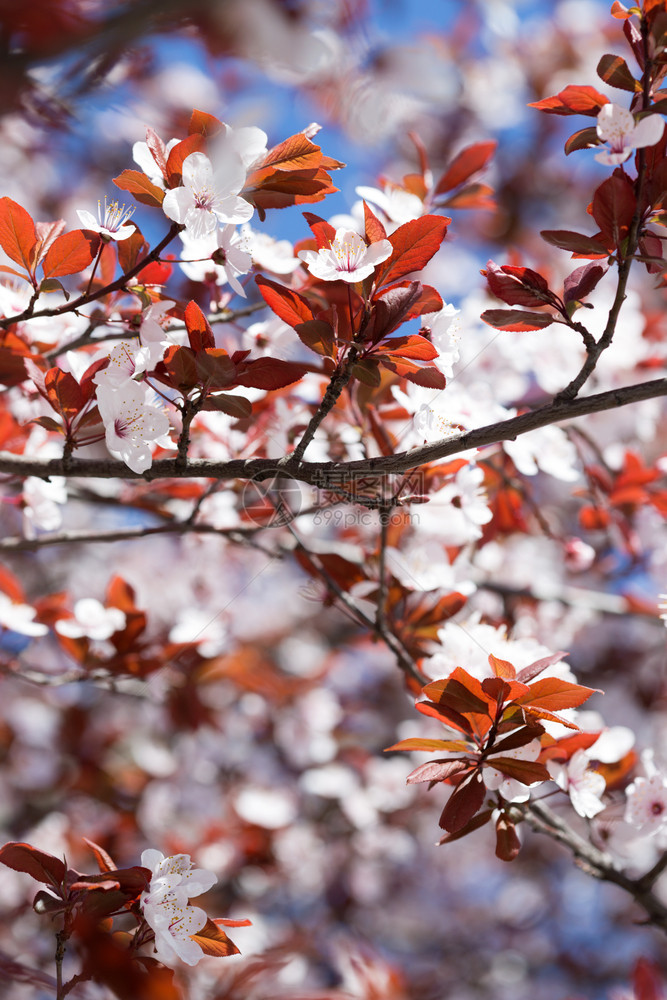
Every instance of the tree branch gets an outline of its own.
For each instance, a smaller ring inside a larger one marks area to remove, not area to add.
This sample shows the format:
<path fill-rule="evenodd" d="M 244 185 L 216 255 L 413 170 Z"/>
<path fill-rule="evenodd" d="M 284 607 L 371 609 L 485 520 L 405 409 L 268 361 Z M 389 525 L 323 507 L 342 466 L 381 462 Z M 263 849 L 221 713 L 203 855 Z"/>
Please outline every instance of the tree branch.
<path fill-rule="evenodd" d="M 331 476 L 333 485 L 340 482 L 340 474 L 385 476 L 394 473 L 402 473 L 467 450 L 516 439 L 520 435 L 548 425 L 654 398 L 667 395 L 667 377 L 583 397 L 564 403 L 553 403 L 513 418 L 393 455 L 342 463 L 338 462 L 305 463 L 297 461 L 291 456 L 286 460 L 264 459 L 237 459 L 226 462 L 191 460 L 181 468 L 175 459 L 158 460 L 144 474 L 135 473 L 122 462 L 111 459 L 70 459 L 68 464 L 61 459 L 46 460 L 0 451 L 0 474 L 46 478 L 53 476 L 152 481 L 168 478 L 196 478 L 261 480 L 277 474 L 288 475 L 294 479 L 324 489 L 328 488 L 327 475 Z"/>

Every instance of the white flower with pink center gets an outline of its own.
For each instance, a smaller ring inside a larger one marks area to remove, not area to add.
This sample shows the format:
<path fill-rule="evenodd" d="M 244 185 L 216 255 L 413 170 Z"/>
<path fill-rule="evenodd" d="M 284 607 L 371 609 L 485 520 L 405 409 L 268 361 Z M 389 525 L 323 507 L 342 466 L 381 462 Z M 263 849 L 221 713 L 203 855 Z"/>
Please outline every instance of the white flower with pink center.
<path fill-rule="evenodd" d="M 665 627 L 667 627 L 667 593 L 659 596 L 658 610 L 661 611 L 660 617 L 665 623 Z"/>
<path fill-rule="evenodd" d="M 148 401 L 148 395 L 145 387 L 135 381 L 128 381 L 120 389 L 116 390 L 104 385 L 97 388 L 97 401 L 101 417 L 105 426 L 107 447 L 111 454 L 125 462 L 128 467 L 139 474 L 147 470 L 152 465 L 152 453 L 150 445 L 169 431 L 169 421 L 162 409 Z"/>
<path fill-rule="evenodd" d="M 626 788 L 626 801 L 625 821 L 647 835 L 653 835 L 665 829 L 667 825 L 667 780 L 654 764 L 652 751 L 646 751 L 641 755 L 647 777 L 639 777 Z"/>
<path fill-rule="evenodd" d="M 326 281 L 342 280 L 349 283 L 360 282 L 373 273 L 376 265 L 388 259 L 394 250 L 389 240 L 383 240 L 367 245 L 361 236 L 353 231 L 342 228 L 336 230 L 335 238 L 331 243 L 329 248 L 317 251 L 307 250 L 299 252 L 298 257 L 305 262 L 312 275 Z"/>
<path fill-rule="evenodd" d="M 155 933 L 155 951 L 159 960 L 166 964 L 172 964 L 177 957 L 189 965 L 195 965 L 203 956 L 203 951 L 192 938 L 207 922 L 207 914 L 201 908 L 190 906 L 188 900 L 209 890 L 216 882 L 215 874 L 206 870 L 194 868 L 188 855 L 183 854 L 165 857 L 161 852 L 152 849 L 142 852 L 141 865 L 151 869 L 152 875 L 148 889 L 142 894 L 140 902 L 145 919 Z"/>
<path fill-rule="evenodd" d="M 253 214 L 253 206 L 239 195 L 246 179 L 246 171 L 241 157 L 229 148 L 219 159 L 215 169 L 210 159 L 201 152 L 192 153 L 183 161 L 182 172 L 183 186 L 167 191 L 162 206 L 167 217 L 184 226 L 189 238 L 195 240 L 201 239 L 213 233 L 220 223 L 243 223 L 249 221 Z"/>
<path fill-rule="evenodd" d="M 573 807 L 580 817 L 591 818 L 606 808 L 600 799 L 606 788 L 606 783 L 603 775 L 589 768 L 590 759 L 584 749 L 579 749 L 566 764 L 550 760 L 547 764 L 547 768 L 552 778 L 560 788 L 568 793 Z"/>
<path fill-rule="evenodd" d="M 614 166 L 622 163 L 629 158 L 634 149 L 656 145 L 662 137 L 664 129 L 664 121 L 659 114 L 650 114 L 636 122 L 632 113 L 618 105 L 608 102 L 602 108 L 597 117 L 597 133 L 599 138 L 607 143 L 608 149 L 595 155 L 595 159 L 604 164 Z"/>
<path fill-rule="evenodd" d="M 193 281 L 213 280 L 218 286 L 228 282 L 237 294 L 246 297 L 245 290 L 238 280 L 239 276 L 248 272 L 252 266 L 252 258 L 245 246 L 244 239 L 236 230 L 233 225 L 228 225 L 209 234 L 201 240 L 190 239 L 186 230 L 181 237 L 184 243 L 181 267 L 185 274 Z"/>
<path fill-rule="evenodd" d="M 109 362 L 107 366 L 96 373 L 93 380 L 97 386 L 105 386 L 112 389 L 120 389 L 137 374 L 145 369 L 145 361 L 140 355 L 140 349 L 138 345 L 130 341 L 121 341 L 113 347 L 108 356 Z"/>
<path fill-rule="evenodd" d="M 114 607 L 107 608 L 94 598 L 84 598 L 77 601 L 74 606 L 74 614 L 72 618 L 60 619 L 55 623 L 55 629 L 58 634 L 71 638 L 87 638 L 98 641 L 106 640 L 126 626 L 126 614 L 121 610 Z"/>
<path fill-rule="evenodd" d="M 126 224 L 134 213 L 134 206 L 126 207 L 123 203 L 122 207 L 116 200 L 108 204 L 105 195 L 104 206 L 104 211 L 102 215 L 102 204 L 98 200 L 98 220 L 89 212 L 85 210 L 77 210 L 77 214 L 84 229 L 99 233 L 107 243 L 111 240 L 118 241 L 125 240 L 135 232 L 135 224 Z"/>

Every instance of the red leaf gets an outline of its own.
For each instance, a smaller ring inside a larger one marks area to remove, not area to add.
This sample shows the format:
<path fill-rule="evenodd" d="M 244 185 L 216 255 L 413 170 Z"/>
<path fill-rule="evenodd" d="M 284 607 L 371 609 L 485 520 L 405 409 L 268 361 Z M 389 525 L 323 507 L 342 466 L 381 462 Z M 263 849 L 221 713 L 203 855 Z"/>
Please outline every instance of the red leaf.
<path fill-rule="evenodd" d="M 490 291 L 507 304 L 528 307 L 538 307 L 554 301 L 554 295 L 550 291 L 546 279 L 540 274 L 528 268 L 506 265 L 501 267 L 489 260 L 485 270 L 480 273 L 486 276 Z"/>
<path fill-rule="evenodd" d="M 547 668 L 561 661 L 569 653 L 560 651 L 545 657 L 537 660 L 523 668 L 517 675 L 517 680 L 522 683 L 527 684 Z"/>
<path fill-rule="evenodd" d="M 384 226 L 380 220 L 373 212 L 367 203 L 363 200 L 365 223 L 365 240 L 368 245 L 387 239 L 387 234 Z"/>
<path fill-rule="evenodd" d="M 56 367 L 46 372 L 45 379 L 45 385 L 48 401 L 54 410 L 62 416 L 67 424 L 79 413 L 85 403 L 79 384 L 70 372 L 65 372 Z"/>
<path fill-rule="evenodd" d="M 619 0 L 614 0 L 610 12 L 612 16 L 618 19 L 627 19 L 633 15 Z"/>
<path fill-rule="evenodd" d="M 637 961 L 633 973 L 633 982 L 634 1000 L 664 1000 L 665 995 L 662 986 L 662 979 L 660 967 L 655 963 L 641 956 Z"/>
<path fill-rule="evenodd" d="M 593 197 L 592 214 L 600 229 L 602 238 L 608 246 L 620 249 L 627 238 L 632 224 L 636 206 L 633 184 L 624 174 L 615 173 L 597 188 Z"/>
<path fill-rule="evenodd" d="M 564 285 L 564 302 L 581 301 L 591 293 L 608 270 L 608 265 L 592 262 L 578 268 L 565 278 Z"/>
<path fill-rule="evenodd" d="M 494 705 L 494 700 L 485 694 L 479 681 L 461 667 L 457 667 L 447 678 L 431 682 L 423 688 L 422 695 L 439 705 L 446 705 L 460 713 L 472 713 L 488 715 L 490 707 Z"/>
<path fill-rule="evenodd" d="M 248 417 L 252 412 L 252 405 L 250 401 L 244 397 L 225 393 L 220 393 L 207 396 L 202 407 L 203 410 L 223 412 L 238 419 L 243 419 Z"/>
<path fill-rule="evenodd" d="M 420 366 L 415 362 L 402 358 L 398 355 L 391 353 L 387 353 L 378 356 L 378 361 L 382 366 L 413 383 L 429 388 L 442 389 L 446 388 L 446 378 L 436 367 Z"/>
<path fill-rule="evenodd" d="M 425 782 L 437 782 L 444 781 L 454 775 L 459 774 L 470 769 L 470 760 L 441 760 L 428 762 L 419 766 L 410 773 L 406 779 L 406 783 L 411 784 Z"/>
<path fill-rule="evenodd" d="M 515 859 L 519 852 L 521 845 L 514 824 L 505 813 L 501 813 L 496 822 L 496 856 L 501 860 L 510 862 Z"/>
<path fill-rule="evenodd" d="M 491 140 L 473 144 L 460 152 L 442 176 L 435 189 L 434 194 L 437 195 L 457 187 L 473 175 L 485 167 L 494 154 L 497 146 L 497 141 Z"/>
<path fill-rule="evenodd" d="M 596 238 L 570 231 L 559 230 L 553 231 L 541 231 L 541 236 L 547 243 L 582 256 L 597 258 L 608 257 L 609 253 L 605 244 Z"/>
<path fill-rule="evenodd" d="M 218 118 L 208 113 L 194 109 L 192 113 L 189 124 L 188 131 L 188 135 L 197 134 L 207 137 L 211 137 L 219 133 L 222 129 L 222 124 Z"/>
<path fill-rule="evenodd" d="M 321 356 L 335 358 L 335 333 L 330 324 L 320 320 L 311 320 L 304 323 L 298 323 L 294 328 L 300 340 L 310 349 Z"/>
<path fill-rule="evenodd" d="M 254 172 L 258 174 L 270 167 L 284 171 L 290 171 L 308 169 L 318 169 L 321 165 L 322 155 L 321 148 L 312 142 L 302 133 L 297 133 L 270 149 L 262 162 Z"/>
<path fill-rule="evenodd" d="M 160 380 L 182 392 L 188 392 L 198 384 L 200 380 L 195 361 L 195 354 L 189 347 L 179 346 L 173 346 L 168 349 L 162 362 L 158 364 L 155 370 L 156 377 Z"/>
<path fill-rule="evenodd" d="M 26 873 L 39 882 L 55 887 L 61 885 L 65 878 L 67 869 L 63 861 L 26 843 L 10 842 L 0 848 L 0 862 L 13 870 Z"/>
<path fill-rule="evenodd" d="M 492 756 L 487 759 L 486 764 L 492 768 L 498 770 L 509 777 L 529 786 L 535 783 L 551 779 L 549 773 L 544 765 L 536 761 L 520 760 L 512 757 Z"/>
<path fill-rule="evenodd" d="M 7 255 L 13 260 L 24 267 L 28 272 L 32 274 L 33 260 L 33 255 L 38 239 L 34 221 L 27 211 L 20 205 L 8 197 L 2 197 L 0 201 L 0 245 Z"/>
<path fill-rule="evenodd" d="M 215 339 L 210 326 L 205 316 L 200 308 L 194 300 L 191 300 L 186 307 L 184 315 L 185 324 L 187 329 L 190 346 L 196 353 L 209 348 L 215 348 Z"/>
<path fill-rule="evenodd" d="M 163 141 L 153 129 L 149 127 L 146 130 L 146 143 L 155 163 L 160 170 L 165 180 L 167 176 L 166 163 L 166 147 Z"/>
<path fill-rule="evenodd" d="M 131 193 L 136 200 L 144 204 L 155 207 L 160 207 L 166 193 L 150 181 L 148 177 L 141 171 L 130 169 L 126 169 L 117 177 L 113 179 L 113 183 L 118 187 Z"/>
<path fill-rule="evenodd" d="M 386 342 L 385 346 L 377 348 L 374 353 L 377 357 L 385 351 L 396 357 L 427 361 L 432 360 L 438 356 L 438 352 L 431 342 L 419 334 L 391 338 Z"/>
<path fill-rule="evenodd" d="M 262 357 L 246 363 L 246 371 L 237 376 L 237 384 L 241 385 L 269 390 L 278 389 L 297 381 L 306 373 L 307 369 L 304 365 L 269 357 Z"/>
<path fill-rule="evenodd" d="M 387 260 L 378 266 L 376 273 L 376 283 L 378 287 L 399 279 L 426 266 L 438 250 L 445 236 L 451 219 L 434 215 L 427 215 L 417 219 L 409 221 L 397 229 L 388 238 L 393 248 L 393 253 Z"/>
<path fill-rule="evenodd" d="M 477 814 L 466 824 L 455 833 L 443 835 L 437 844 L 441 845 L 447 843 L 451 843 L 464 837 L 485 825 L 492 817 L 494 809 L 490 808 Z"/>
<path fill-rule="evenodd" d="M 288 325 L 294 328 L 300 324 L 313 320 L 314 316 L 308 301 L 298 293 L 258 274 L 255 279 L 261 295 L 272 310 Z"/>
<path fill-rule="evenodd" d="M 43 261 L 44 276 L 47 278 L 64 276 L 81 272 L 93 262 L 100 246 L 100 238 L 98 234 L 82 230 L 74 230 L 56 238 L 51 245 Z"/>
<path fill-rule="evenodd" d="M 417 304 L 421 298 L 422 286 L 420 282 L 414 281 L 394 285 L 375 295 L 372 301 L 372 312 L 368 323 L 364 331 L 364 339 L 376 344 L 410 318 L 418 314 L 418 308 Z M 387 345 L 387 350 L 392 350 L 391 345 Z"/>
<path fill-rule="evenodd" d="M 492 654 L 489 654 L 488 660 L 490 665 L 494 671 L 495 676 L 500 678 L 514 680 L 516 677 L 516 671 L 514 666 L 508 661 L 496 657 Z"/>
<path fill-rule="evenodd" d="M 55 239 L 62 234 L 66 227 L 65 219 L 61 219 L 51 223 L 39 222 L 35 224 L 38 242 L 34 252 L 34 267 L 36 268 L 43 258 Z"/>
<path fill-rule="evenodd" d="M 546 313 L 538 313 L 519 310 L 486 310 L 480 317 L 483 321 L 494 328 L 511 332 L 525 332 L 545 328 L 553 323 L 553 315 Z"/>
<path fill-rule="evenodd" d="M 172 148 L 167 159 L 167 177 L 170 188 L 176 187 L 180 185 L 182 178 L 182 168 L 183 162 L 191 153 L 204 151 L 206 143 L 204 137 L 199 134 L 192 134 Z"/>
<path fill-rule="evenodd" d="M 325 249 L 329 249 L 335 238 L 336 231 L 334 227 L 325 220 L 312 213 L 304 212 L 303 215 L 312 231 L 315 238 L 318 250 Z"/>
<path fill-rule="evenodd" d="M 590 86 L 570 85 L 556 95 L 528 105 L 544 112 L 560 115 L 566 115 L 581 114 L 596 117 L 603 106 L 609 102 L 608 98 L 601 94 Z"/>
<path fill-rule="evenodd" d="M 123 273 L 127 273 L 137 264 L 140 259 L 148 253 L 149 245 L 137 227 L 128 238 L 118 242 L 118 255 L 119 263 Z"/>
<path fill-rule="evenodd" d="M 528 694 L 517 699 L 516 703 L 525 706 L 541 708 L 551 712 L 577 707 L 585 701 L 594 693 L 600 693 L 597 689 L 593 689 L 553 677 L 547 677 L 532 683 Z"/>
<path fill-rule="evenodd" d="M 463 780 L 455 789 L 448 801 L 440 817 L 439 825 L 450 833 L 456 832 L 463 828 L 479 810 L 483 804 L 486 791 L 480 769 L 474 769 L 471 775 Z"/>

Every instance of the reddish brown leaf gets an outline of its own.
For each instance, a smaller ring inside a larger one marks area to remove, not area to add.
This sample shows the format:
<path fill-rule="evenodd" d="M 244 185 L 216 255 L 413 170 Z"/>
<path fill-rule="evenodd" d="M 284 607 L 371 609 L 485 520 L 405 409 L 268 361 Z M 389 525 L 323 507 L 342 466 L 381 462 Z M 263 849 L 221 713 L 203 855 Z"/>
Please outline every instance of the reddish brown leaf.
<path fill-rule="evenodd" d="M 484 801 L 486 791 L 480 769 L 474 769 L 469 777 L 465 778 L 454 790 L 447 803 L 440 817 L 439 825 L 449 833 L 454 833 L 462 829 L 480 809 Z"/>
<path fill-rule="evenodd" d="M 569 708 L 578 707 L 594 693 L 600 693 L 598 689 L 593 689 L 554 677 L 550 677 L 535 681 L 530 686 L 530 693 L 516 701 L 521 705 L 541 708 L 551 712 Z"/>
<path fill-rule="evenodd" d="M 25 268 L 30 274 L 33 270 L 33 257 L 38 238 L 34 221 L 27 211 L 20 205 L 8 197 L 1 197 L 0 202 L 0 246 L 11 259 Z"/>
<path fill-rule="evenodd" d="M 560 651 L 545 657 L 537 660 L 522 669 L 517 675 L 517 680 L 522 683 L 527 684 L 547 668 L 559 662 L 568 655 L 567 652 Z"/>
<path fill-rule="evenodd" d="M 555 297 L 550 291 L 546 279 L 540 274 L 529 268 L 506 265 L 501 267 L 489 260 L 486 267 L 482 274 L 486 276 L 489 287 L 492 293 L 509 305 L 518 305 L 526 307 L 538 307 L 548 303 L 553 303 Z"/>
<path fill-rule="evenodd" d="M 325 249 L 329 249 L 335 238 L 336 231 L 332 225 L 325 220 L 312 213 L 304 212 L 303 215 L 312 231 L 315 238 L 318 250 Z"/>
<path fill-rule="evenodd" d="M 414 362 L 389 352 L 378 357 L 379 364 L 405 379 L 419 385 L 429 388 L 442 389 L 446 388 L 446 378 L 437 368 L 429 366 L 420 366 Z"/>
<path fill-rule="evenodd" d="M 375 354 L 380 355 L 386 351 L 396 357 L 427 361 L 432 360 L 438 356 L 438 352 L 431 342 L 419 334 L 390 338 L 384 345 L 376 349 Z"/>
<path fill-rule="evenodd" d="M 51 245 L 43 261 L 44 278 L 59 277 L 79 273 L 92 264 L 100 247 L 100 238 L 98 234 L 82 230 L 74 230 L 56 238 Z"/>
<path fill-rule="evenodd" d="M 466 824 L 455 833 L 443 835 L 437 844 L 441 845 L 447 843 L 451 843 L 464 837 L 485 825 L 492 817 L 494 809 L 489 808 L 478 813 Z"/>
<path fill-rule="evenodd" d="M 62 416 L 67 424 L 79 413 L 85 403 L 79 384 L 70 372 L 65 372 L 56 367 L 46 372 L 45 379 L 45 386 L 48 401 L 54 410 Z"/>
<path fill-rule="evenodd" d="M 459 774 L 470 769 L 470 759 L 452 759 L 450 760 L 440 760 L 428 762 L 419 766 L 410 773 L 406 779 L 406 783 L 411 784 L 425 782 L 437 782 L 444 781 L 454 775 Z"/>
<path fill-rule="evenodd" d="M 514 824 L 505 813 L 501 813 L 496 822 L 496 856 L 501 860 L 509 862 L 515 859 L 519 852 L 521 844 Z"/>
<path fill-rule="evenodd" d="M 521 760 L 512 757 L 492 756 L 487 759 L 486 764 L 492 768 L 525 785 L 529 785 L 550 779 L 549 773 L 545 766 L 537 761 Z"/>
<path fill-rule="evenodd" d="M 101 872 L 108 872 L 113 871 L 117 867 L 108 853 L 101 847 L 92 841 L 85 837 L 83 837 L 84 842 L 90 847 L 94 854 Z"/>
<path fill-rule="evenodd" d="M 128 272 L 148 253 L 149 245 L 137 227 L 136 226 L 134 232 L 126 239 L 118 242 L 118 257 L 120 266 L 124 274 Z"/>
<path fill-rule="evenodd" d="M 546 313 L 539 313 L 520 310 L 497 310 L 486 310 L 480 317 L 483 321 L 494 328 L 511 332 L 521 332 L 532 331 L 545 328 L 553 323 L 553 315 Z"/>
<path fill-rule="evenodd" d="M 244 397 L 225 393 L 220 393 L 207 396 L 202 407 L 203 410 L 216 411 L 223 412 L 238 419 L 243 419 L 248 417 L 252 412 L 252 405 L 250 401 Z"/>
<path fill-rule="evenodd" d="M 528 105 L 544 112 L 560 115 L 566 115 L 581 114 L 596 117 L 603 106 L 609 102 L 608 98 L 601 94 L 590 86 L 570 85 L 556 95 Z"/>
<path fill-rule="evenodd" d="M 466 181 L 474 174 L 483 169 L 494 155 L 497 145 L 497 141 L 492 140 L 476 143 L 463 149 L 455 158 L 443 175 L 435 188 L 434 194 L 437 195 L 455 188 Z"/>
<path fill-rule="evenodd" d="M 604 263 L 591 262 L 578 268 L 565 278 L 564 285 L 564 302 L 581 301 L 591 293 L 608 270 L 608 265 Z"/>
<path fill-rule="evenodd" d="M 311 320 L 304 323 L 298 323 L 294 328 L 300 340 L 310 349 L 321 356 L 335 358 L 335 333 L 330 324 L 320 320 Z"/>
<path fill-rule="evenodd" d="M 113 183 L 121 189 L 129 192 L 138 201 L 149 206 L 160 207 L 166 193 L 150 181 L 148 177 L 141 171 L 130 169 L 126 169 L 117 177 L 113 179 Z"/>
<path fill-rule="evenodd" d="M 421 296 L 422 286 L 419 281 L 398 283 L 373 296 L 370 318 L 364 330 L 364 339 L 373 344 L 378 343 L 411 317 L 417 315 Z M 392 344 L 386 344 L 386 351 L 392 351 Z"/>
<path fill-rule="evenodd" d="M 388 237 L 393 247 L 392 255 L 384 262 L 377 267 L 375 279 L 378 287 L 395 281 L 413 272 L 423 269 L 436 253 L 445 237 L 451 218 L 433 215 L 427 215 L 404 224 Z"/>
<path fill-rule="evenodd" d="M 156 377 L 160 380 L 182 392 L 188 392 L 198 384 L 200 380 L 195 359 L 195 354 L 189 347 L 173 346 L 168 349 L 162 362 L 158 364 L 155 371 Z"/>
<path fill-rule="evenodd" d="M 494 704 L 494 700 L 485 694 L 479 681 L 461 667 L 457 667 L 448 678 L 434 681 L 424 687 L 422 693 L 425 697 L 439 705 L 446 705 L 460 713 L 473 713 L 487 715 Z"/>
<path fill-rule="evenodd" d="M 55 887 L 61 885 L 65 878 L 67 869 L 63 861 L 26 843 L 16 842 L 9 842 L 0 848 L 0 862 L 14 870 L 28 874 L 37 881 Z"/>
<path fill-rule="evenodd" d="M 246 363 L 245 371 L 237 376 L 236 384 L 268 390 L 275 390 L 298 381 L 308 371 L 304 365 L 265 356 Z"/>
<path fill-rule="evenodd" d="M 496 657 L 492 654 L 489 654 L 488 661 L 493 670 L 496 677 L 513 680 L 516 678 L 516 671 L 514 666 L 508 661 Z"/>
<path fill-rule="evenodd" d="M 295 328 L 299 325 L 314 319 L 313 313 L 307 300 L 298 293 L 258 274 L 255 279 L 261 295 L 272 310 L 288 325 Z"/>
<path fill-rule="evenodd" d="M 600 140 L 597 134 L 597 129 L 594 125 L 577 131 L 570 136 L 566 141 L 564 146 L 564 150 L 567 156 L 574 151 L 588 148 L 592 146 L 600 144 Z"/>
<path fill-rule="evenodd" d="M 215 347 L 215 339 L 210 326 L 205 316 L 200 308 L 194 300 L 191 300 L 186 307 L 184 316 L 190 347 L 196 352 Z"/>
<path fill-rule="evenodd" d="M 620 250 L 628 236 L 634 218 L 636 203 L 633 185 L 625 175 L 614 173 L 597 188 L 593 197 L 592 212 L 601 232 L 601 236 L 607 245 Z"/>
<path fill-rule="evenodd" d="M 609 257 L 609 251 L 605 244 L 599 239 L 570 231 L 559 230 L 553 231 L 552 230 L 541 231 L 541 236 L 547 243 L 572 252 L 578 255 L 594 258 Z"/>
<path fill-rule="evenodd" d="M 634 93 L 641 90 L 641 85 L 633 76 L 624 59 L 619 56 L 611 54 L 606 54 L 601 57 L 597 67 L 597 72 L 601 79 L 610 86 Z"/>
<path fill-rule="evenodd" d="M 225 957 L 239 953 L 239 949 L 213 920 L 208 919 L 206 925 L 195 934 L 190 936 L 193 941 L 200 946 L 204 954 L 215 957 Z"/>
<path fill-rule="evenodd" d="M 365 223 L 365 240 L 368 245 L 387 239 L 387 234 L 384 226 L 380 220 L 374 213 L 367 203 L 363 200 Z"/>
<path fill-rule="evenodd" d="M 497 207 L 497 203 L 493 197 L 494 189 L 486 184 L 474 183 L 466 186 L 438 203 L 444 208 L 453 208 L 463 210 L 470 210 L 474 209 L 494 211 Z"/>

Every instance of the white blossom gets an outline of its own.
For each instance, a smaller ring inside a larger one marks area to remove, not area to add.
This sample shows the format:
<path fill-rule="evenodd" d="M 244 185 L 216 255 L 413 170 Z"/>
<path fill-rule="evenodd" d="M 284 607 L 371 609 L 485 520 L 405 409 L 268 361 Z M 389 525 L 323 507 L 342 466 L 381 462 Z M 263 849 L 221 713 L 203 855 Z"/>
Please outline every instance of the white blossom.
<path fill-rule="evenodd" d="M 528 801 L 530 794 L 528 786 L 517 779 L 509 777 L 501 771 L 494 768 L 493 761 L 494 754 L 492 753 L 485 759 L 484 781 L 486 788 L 491 791 L 498 790 L 506 801 L 515 802 L 523 802 Z M 539 739 L 534 739 L 526 745 L 506 751 L 499 751 L 498 756 L 505 757 L 520 761 L 536 761 L 541 751 L 541 744 Z M 530 783 L 530 787 L 540 784 L 541 780 L 537 779 Z"/>
<path fill-rule="evenodd" d="M 246 171 L 241 158 L 230 150 L 214 167 L 210 159 L 200 152 L 191 153 L 183 162 L 182 169 L 183 186 L 167 191 L 162 206 L 167 217 L 186 227 L 186 231 L 191 239 L 197 240 L 213 233 L 220 223 L 241 223 L 249 221 L 253 214 L 253 206 L 238 195 L 245 183 Z"/>
<path fill-rule="evenodd" d="M 561 763 L 554 761 L 549 761 L 546 765 L 552 778 L 560 788 L 568 793 L 573 807 L 581 817 L 592 818 L 606 807 L 599 799 L 606 789 L 606 783 L 603 775 L 589 768 L 590 759 L 585 750 L 581 749 L 576 751 L 567 763 Z"/>
<path fill-rule="evenodd" d="M 150 849 L 142 852 L 141 865 L 152 870 L 152 875 L 148 889 L 142 893 L 140 902 L 145 919 L 155 933 L 155 951 L 159 960 L 166 964 L 172 964 L 177 957 L 189 965 L 195 965 L 203 956 L 203 951 L 191 937 L 204 927 L 208 918 L 204 910 L 189 905 L 189 899 L 208 891 L 216 882 L 215 874 L 206 870 L 194 868 L 189 855 L 182 854 L 166 857 L 158 850 Z"/>
<path fill-rule="evenodd" d="M 6 629 L 27 636 L 36 637 L 48 634 L 48 628 L 44 625 L 34 621 L 36 610 L 32 606 L 22 603 L 12 601 L 5 593 L 0 593 L 0 629 Z"/>
<path fill-rule="evenodd" d="M 100 641 L 110 638 L 114 633 L 123 629 L 126 623 L 126 617 L 123 611 L 114 607 L 107 608 L 94 598 L 82 598 L 75 603 L 73 611 L 74 617 L 59 619 L 55 625 L 55 629 L 59 634 L 69 638 L 87 638 Z"/>
<path fill-rule="evenodd" d="M 139 474 L 147 470 L 152 465 L 152 456 L 150 444 L 168 432 L 169 421 L 166 415 L 159 407 L 148 402 L 147 390 L 137 382 L 128 381 L 118 391 L 105 386 L 98 386 L 97 398 L 100 414 L 106 430 L 106 444 L 111 454 L 125 462 L 129 468 Z"/>
<path fill-rule="evenodd" d="M 216 230 L 197 240 L 190 238 L 187 230 L 181 235 L 184 245 L 180 267 L 192 281 L 204 281 L 211 275 L 219 286 L 228 282 L 237 294 L 246 297 L 246 292 L 238 280 L 239 276 L 248 272 L 252 266 L 252 258 L 245 245 L 243 236 L 236 232 L 235 227 L 231 224 Z"/>
<path fill-rule="evenodd" d="M 667 823 L 667 779 L 656 767 L 653 761 L 653 751 L 644 751 L 642 758 L 646 777 L 638 777 L 626 788 L 626 801 L 625 821 L 645 834 L 653 835 L 663 830 Z"/>
<path fill-rule="evenodd" d="M 393 251 L 391 243 L 383 239 L 368 246 L 358 233 L 341 228 L 337 230 L 329 248 L 316 251 L 308 250 L 300 251 L 298 255 L 306 264 L 311 273 L 316 277 L 326 281 L 342 280 L 349 283 L 361 281 L 373 273 L 375 266 L 389 258 Z"/>
<path fill-rule="evenodd" d="M 88 210 L 77 210 L 77 214 L 84 229 L 99 233 L 107 242 L 111 240 L 120 241 L 127 239 L 135 232 L 135 224 L 126 224 L 135 211 L 134 206 L 127 207 L 124 205 L 120 206 L 117 199 L 108 204 L 105 196 L 103 214 L 101 204 L 98 200 L 98 221 Z"/>
<path fill-rule="evenodd" d="M 608 149 L 596 154 L 595 159 L 604 164 L 614 166 L 622 163 L 629 158 L 634 149 L 655 145 L 661 139 L 664 129 L 664 122 L 661 116 L 657 114 L 648 115 L 637 122 L 631 112 L 613 103 L 606 103 L 597 115 L 597 135 L 607 144 Z"/>

